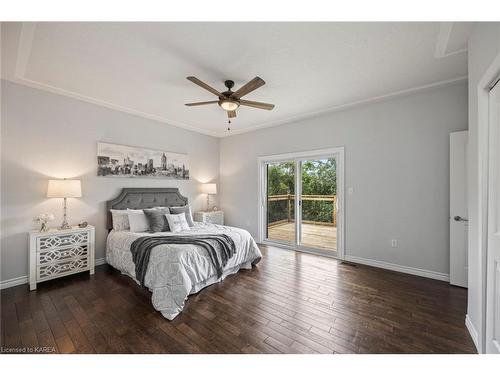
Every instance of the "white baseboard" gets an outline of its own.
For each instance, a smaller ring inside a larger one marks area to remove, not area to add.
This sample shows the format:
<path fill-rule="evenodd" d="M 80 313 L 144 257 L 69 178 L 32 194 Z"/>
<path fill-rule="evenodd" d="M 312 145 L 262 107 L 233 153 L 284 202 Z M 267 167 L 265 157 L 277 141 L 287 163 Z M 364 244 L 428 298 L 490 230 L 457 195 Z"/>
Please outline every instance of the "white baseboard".
<path fill-rule="evenodd" d="M 438 280 L 445 281 L 449 282 L 449 274 L 442 273 L 411 267 L 375 260 L 354 256 L 349 255 L 345 255 L 345 260 L 353 263 L 357 263 L 390 270 L 410 274 L 425 277 Z"/>
<path fill-rule="evenodd" d="M 9 288 L 14 287 L 20 285 L 27 284 L 28 282 L 28 276 L 26 275 L 24 276 L 23 276 L 6 280 L 0 282 L 0 290 Z"/>
<path fill-rule="evenodd" d="M 107 262 L 106 263 L 106 258 L 97 258 L 99 259 L 95 259 L 95 264 L 96 266 L 106 264 Z"/>
<path fill-rule="evenodd" d="M 479 354 L 479 337 L 477 331 L 474 326 L 468 314 L 467 314 L 465 318 L 465 325 L 473 341 L 477 351 L 478 351 Z"/>
<path fill-rule="evenodd" d="M 0 281 L 0 290 L 9 288 L 25 284 L 28 284 L 28 277 L 26 274 L 25 276 L 21 276 L 16 278 L 8 279 L 9 280 Z M 99 259 L 95 259 L 95 264 L 96 266 L 106 264 L 106 259 L 104 258 L 97 258 Z"/>

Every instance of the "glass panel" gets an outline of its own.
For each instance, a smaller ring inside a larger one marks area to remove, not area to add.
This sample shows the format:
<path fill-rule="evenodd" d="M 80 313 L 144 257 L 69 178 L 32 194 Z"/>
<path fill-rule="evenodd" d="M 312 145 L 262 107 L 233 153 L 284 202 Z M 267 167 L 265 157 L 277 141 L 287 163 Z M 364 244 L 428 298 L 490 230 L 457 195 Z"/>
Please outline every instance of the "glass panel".
<path fill-rule="evenodd" d="M 336 162 L 335 158 L 324 158 L 326 159 L 306 160 L 301 163 L 301 179 L 302 183 L 301 200 L 301 245 L 307 247 L 324 250 L 337 251 L 337 204 L 336 187 L 337 183 L 336 170 Z"/>
<path fill-rule="evenodd" d="M 294 206 L 295 202 L 295 161 L 288 161 L 286 162 L 267 163 L 267 239 L 293 245 L 296 243 L 295 224 L 294 216 L 295 214 Z"/>

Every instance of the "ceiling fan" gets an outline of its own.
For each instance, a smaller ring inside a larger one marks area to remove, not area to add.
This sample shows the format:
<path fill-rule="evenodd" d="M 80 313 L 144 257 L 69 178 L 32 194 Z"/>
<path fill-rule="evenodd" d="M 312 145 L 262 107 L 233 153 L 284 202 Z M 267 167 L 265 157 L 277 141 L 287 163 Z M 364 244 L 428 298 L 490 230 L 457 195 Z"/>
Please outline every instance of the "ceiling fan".
<path fill-rule="evenodd" d="M 234 81 L 228 79 L 224 83 L 228 91 L 220 92 L 193 76 L 188 76 L 188 80 L 205 89 L 217 96 L 219 100 L 200 102 L 190 103 L 184 104 L 187 106 L 197 106 L 217 103 L 220 107 L 227 111 L 230 124 L 230 119 L 236 117 L 236 110 L 240 105 L 252 107 L 260 109 L 271 110 L 274 108 L 274 104 L 271 104 L 240 99 L 244 96 L 264 85 L 265 81 L 259 77 L 256 77 L 234 92 L 230 90 L 234 87 Z"/>

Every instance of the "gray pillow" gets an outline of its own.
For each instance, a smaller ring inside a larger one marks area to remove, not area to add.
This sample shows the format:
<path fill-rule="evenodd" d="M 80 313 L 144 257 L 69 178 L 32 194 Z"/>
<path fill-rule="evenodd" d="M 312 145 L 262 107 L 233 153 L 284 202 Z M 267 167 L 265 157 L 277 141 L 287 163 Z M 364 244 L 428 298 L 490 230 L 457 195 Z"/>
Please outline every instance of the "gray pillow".
<path fill-rule="evenodd" d="M 186 217 L 186 220 L 189 226 L 192 227 L 194 226 L 194 223 L 192 218 L 191 207 L 187 205 L 186 206 L 174 207 L 170 207 L 170 213 L 173 214 L 177 214 L 184 213 Z"/>
<path fill-rule="evenodd" d="M 145 209 L 143 210 L 146 217 L 148 221 L 150 228 L 150 232 L 154 233 L 159 232 L 166 232 L 170 230 L 167 219 L 166 220 L 165 214 L 170 214 L 169 208 L 166 207 L 162 208 Z"/>

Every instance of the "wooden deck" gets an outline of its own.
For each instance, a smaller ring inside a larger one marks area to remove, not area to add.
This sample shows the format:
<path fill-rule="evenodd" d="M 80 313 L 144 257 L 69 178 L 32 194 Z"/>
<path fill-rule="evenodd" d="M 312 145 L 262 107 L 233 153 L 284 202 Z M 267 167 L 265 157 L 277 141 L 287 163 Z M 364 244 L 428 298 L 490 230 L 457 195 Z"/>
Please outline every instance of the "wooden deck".
<path fill-rule="evenodd" d="M 312 224 L 302 224 L 302 240 L 301 244 L 304 246 L 325 250 L 337 250 L 337 228 L 333 226 Z M 293 243 L 295 240 L 295 223 L 285 223 L 272 226 L 268 229 L 268 239 Z"/>

